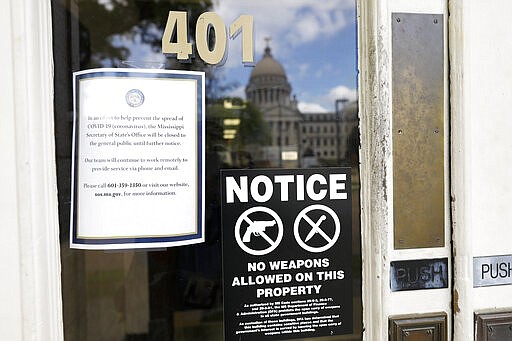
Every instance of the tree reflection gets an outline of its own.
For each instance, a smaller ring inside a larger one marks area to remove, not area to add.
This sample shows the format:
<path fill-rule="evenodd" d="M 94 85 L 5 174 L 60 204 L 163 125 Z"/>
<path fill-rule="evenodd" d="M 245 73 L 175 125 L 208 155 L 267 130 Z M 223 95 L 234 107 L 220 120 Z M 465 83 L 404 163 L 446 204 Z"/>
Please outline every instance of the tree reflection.
<path fill-rule="evenodd" d="M 80 64 L 81 68 L 120 66 L 121 62 L 131 58 L 140 58 L 138 51 L 142 45 L 157 54 L 161 54 L 161 39 L 169 11 L 186 11 L 188 15 L 188 30 L 190 38 L 195 36 L 195 23 L 200 14 L 211 9 L 212 1 L 140 0 L 77 0 L 76 5 L 80 23 L 81 53 L 82 60 Z M 177 62 L 169 57 L 166 66 L 181 69 L 201 69 L 205 66 L 198 58 L 192 59 L 191 65 Z"/>

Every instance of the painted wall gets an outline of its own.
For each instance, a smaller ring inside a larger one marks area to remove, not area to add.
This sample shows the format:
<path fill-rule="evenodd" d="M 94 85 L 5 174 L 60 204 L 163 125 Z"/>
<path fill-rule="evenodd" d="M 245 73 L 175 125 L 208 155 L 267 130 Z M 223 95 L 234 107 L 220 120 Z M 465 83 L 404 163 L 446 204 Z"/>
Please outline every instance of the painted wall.
<path fill-rule="evenodd" d="M 17 256 L 20 252 L 19 245 L 17 206 L 16 175 L 16 162 L 14 124 L 14 102 L 12 84 L 10 80 L 14 77 L 12 68 L 6 66 L 13 65 L 12 54 L 1 53 L 0 62 L 3 68 L 0 84 L 0 101 L 2 108 L 0 112 L 0 157 L 2 166 L 0 168 L 0 188 L 2 188 L 0 196 L 0 223 L 2 234 L 0 241 L 0 272 L 2 276 L 2 286 L 0 292 L 0 301 L 5 308 L 0 309 L 0 329 L 5 338 L 11 340 L 20 340 L 22 335 L 21 282 L 21 275 L 20 261 Z M 6 7 L 0 13 L 0 29 L 3 35 L 8 36 L 12 34 L 9 2 Z M 2 37 L 0 44 L 0 51 L 10 51 L 12 47 L 11 41 Z"/>
<path fill-rule="evenodd" d="M 50 1 L 11 0 L 2 2 L 0 14 L 0 66 L 0 224 L 0 272 L 1 276 L 0 293 L 0 324 L 1 338 L 7 340 L 62 340 L 62 322 L 58 230 L 53 125 L 53 87 Z"/>

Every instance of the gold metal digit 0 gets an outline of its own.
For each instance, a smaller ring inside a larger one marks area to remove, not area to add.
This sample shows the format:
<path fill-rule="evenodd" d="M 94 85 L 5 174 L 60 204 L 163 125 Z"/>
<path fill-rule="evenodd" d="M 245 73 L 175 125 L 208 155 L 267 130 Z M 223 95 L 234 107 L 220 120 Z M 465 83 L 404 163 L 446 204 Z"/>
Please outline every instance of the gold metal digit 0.
<path fill-rule="evenodd" d="M 220 16 L 212 12 L 205 12 L 198 18 L 196 26 L 196 48 L 201 59 L 208 64 L 219 64 L 224 58 L 226 50 L 227 40 L 226 28 L 224 23 Z M 211 30 L 215 31 L 215 43 L 213 49 L 210 51 L 208 44 Z"/>

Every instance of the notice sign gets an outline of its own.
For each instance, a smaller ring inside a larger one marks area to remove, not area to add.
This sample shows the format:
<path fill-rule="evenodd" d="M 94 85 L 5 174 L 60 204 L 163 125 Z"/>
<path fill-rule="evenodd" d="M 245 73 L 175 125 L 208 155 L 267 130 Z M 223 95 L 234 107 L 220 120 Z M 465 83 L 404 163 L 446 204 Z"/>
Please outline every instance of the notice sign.
<path fill-rule="evenodd" d="M 352 332 L 351 213 L 351 195 L 350 168 L 326 168 L 320 169 L 225 170 L 221 172 L 222 190 L 223 271 L 224 287 L 225 340 L 278 340 L 346 334 Z"/>
<path fill-rule="evenodd" d="M 198 72 L 128 69 L 97 69 L 74 73 L 74 126 L 72 180 L 71 224 L 70 243 L 72 248 L 95 249 L 114 249 L 166 247 L 200 242 L 204 241 L 204 142 L 205 130 L 203 117 L 204 103 L 204 73 Z"/>

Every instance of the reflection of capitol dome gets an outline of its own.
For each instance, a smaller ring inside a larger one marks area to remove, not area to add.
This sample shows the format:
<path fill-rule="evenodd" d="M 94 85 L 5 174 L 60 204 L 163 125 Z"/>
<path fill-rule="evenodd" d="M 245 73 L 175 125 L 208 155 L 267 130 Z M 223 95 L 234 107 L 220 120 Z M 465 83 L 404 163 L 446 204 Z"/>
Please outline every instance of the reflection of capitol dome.
<path fill-rule="evenodd" d="M 251 73 L 250 80 L 255 79 L 260 77 L 269 76 L 275 76 L 276 78 L 281 77 L 286 81 L 286 74 L 284 69 L 282 65 L 276 60 L 272 57 L 270 48 L 268 46 L 265 50 L 265 53 L 261 61 L 256 65 Z"/>
<path fill-rule="evenodd" d="M 346 157 L 350 163 L 355 162 L 353 150 L 357 152 L 358 140 L 358 133 L 357 129 L 358 117 L 357 102 L 350 102 L 340 99 L 343 104 L 339 112 L 301 112 L 298 108 L 298 104 L 295 96 L 291 97 L 292 90 L 283 65 L 272 56 L 271 48 L 267 45 L 261 58 L 252 70 L 246 89 L 246 99 L 260 111 L 268 127 L 271 136 L 270 143 L 264 146 L 254 146 L 252 153 L 254 163 L 272 167 L 315 167 L 323 165 L 331 165 L 340 164 Z"/>
<path fill-rule="evenodd" d="M 259 107 L 274 106 L 278 104 L 283 105 L 290 105 L 291 86 L 288 82 L 284 68 L 278 61 L 273 58 L 270 47 L 266 47 L 263 58 L 258 62 L 252 71 L 250 76 L 249 83 L 246 88 L 246 93 L 247 99 Z"/>

